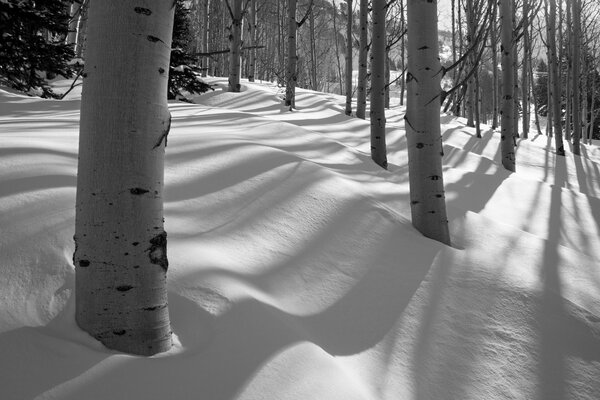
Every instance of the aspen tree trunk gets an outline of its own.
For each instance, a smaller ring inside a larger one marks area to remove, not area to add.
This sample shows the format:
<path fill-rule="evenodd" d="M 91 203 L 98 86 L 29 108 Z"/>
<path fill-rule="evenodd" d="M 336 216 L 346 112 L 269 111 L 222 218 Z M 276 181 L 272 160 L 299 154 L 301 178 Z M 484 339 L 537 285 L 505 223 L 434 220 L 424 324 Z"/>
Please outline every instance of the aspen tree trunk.
<path fill-rule="evenodd" d="M 345 79 L 346 93 L 346 101 L 345 114 L 349 116 L 352 114 L 352 101 L 353 65 L 352 61 L 353 53 L 352 29 L 353 15 L 353 7 L 352 0 L 347 0 L 347 14 L 348 12 L 346 31 L 346 63 L 345 67 L 346 71 Z"/>
<path fill-rule="evenodd" d="M 505 169 L 514 172 L 515 170 L 514 129 L 514 102 L 513 97 L 514 93 L 513 72 L 514 65 L 513 60 L 513 47 L 514 43 L 513 38 L 513 22 L 511 8 L 511 0 L 500 0 L 499 5 L 501 28 L 501 53 L 502 75 L 502 100 L 501 123 L 501 147 L 502 163 Z"/>
<path fill-rule="evenodd" d="M 497 5 L 494 0 L 490 0 L 495 3 L 491 6 L 492 11 L 490 39 L 491 44 L 492 66 L 492 129 L 495 130 L 498 126 L 498 111 L 499 107 L 498 103 L 499 95 L 498 63 L 497 56 L 498 41 L 497 36 L 497 24 L 496 20 L 497 12 Z"/>
<path fill-rule="evenodd" d="M 339 55 L 340 51 L 339 50 L 338 33 L 337 22 L 337 6 L 335 0 L 333 0 L 333 19 L 332 17 L 335 45 L 335 56 L 337 67 L 338 76 L 339 92 L 340 95 L 343 95 L 343 84 L 341 66 Z"/>
<path fill-rule="evenodd" d="M 565 95 L 565 111 L 564 136 L 567 141 L 571 139 L 572 103 L 572 84 L 573 72 L 572 68 L 573 57 L 572 59 L 573 52 L 572 48 L 573 42 L 573 34 L 571 12 L 571 8 L 569 4 L 567 4 L 566 11 L 566 27 L 567 33 L 565 39 L 562 33 L 562 17 L 560 20 L 561 29 L 560 38 L 560 47 L 561 55 L 564 51 L 565 53 L 567 63 Z M 562 65 L 562 55 L 559 59 Z M 562 66 L 560 68 L 562 71 Z"/>
<path fill-rule="evenodd" d="M 250 0 L 249 9 L 249 35 L 252 48 L 257 45 L 257 29 L 256 0 Z M 249 82 L 255 82 L 256 66 L 256 48 L 249 49 L 248 74 L 248 78 Z"/>
<path fill-rule="evenodd" d="M 315 28 L 314 7 L 310 12 L 309 22 L 310 36 L 310 40 L 311 74 L 311 80 L 312 90 L 316 91 L 318 90 L 317 71 L 316 49 L 315 32 Z"/>
<path fill-rule="evenodd" d="M 573 107 L 573 153 L 580 156 L 580 142 L 582 134 L 581 117 L 580 111 L 581 107 L 580 92 L 580 68 L 581 30 L 581 4 L 580 0 L 571 0 L 572 9 L 573 23 L 572 27 L 573 31 L 573 66 L 572 71 L 573 93 L 573 99 L 572 103 Z"/>
<path fill-rule="evenodd" d="M 288 51 L 286 77 L 286 91 L 285 106 L 291 109 L 295 108 L 295 91 L 297 80 L 297 65 L 296 42 L 297 23 L 296 16 L 297 0 L 288 0 Z"/>
<path fill-rule="evenodd" d="M 401 86 L 400 95 L 400 104 L 402 107 L 405 103 L 404 102 L 405 89 L 406 83 L 405 81 L 406 77 L 405 69 L 406 71 L 405 54 L 405 47 L 406 40 L 404 36 L 400 41 L 401 50 L 401 71 L 400 88 Z M 401 22 L 401 26 L 403 31 L 406 29 L 405 14 L 404 0 L 400 0 L 400 4 L 401 12 L 400 16 Z M 455 61 L 456 52 L 454 48 L 455 43 L 454 34 L 453 35 L 453 64 Z M 454 20 L 453 22 L 453 28 L 454 26 Z M 454 5 L 454 1 L 452 4 Z"/>
<path fill-rule="evenodd" d="M 358 70 L 357 95 L 357 106 L 356 115 L 358 118 L 365 119 L 366 109 L 367 79 L 367 63 L 369 46 L 368 41 L 368 15 L 369 11 L 368 6 L 368 0 L 360 0 L 359 21 L 360 28 L 359 47 Z"/>
<path fill-rule="evenodd" d="M 523 20 L 523 50 L 522 73 L 522 134 L 523 138 L 528 138 L 529 134 L 530 114 L 529 78 L 529 65 L 531 61 L 530 39 L 529 30 L 529 0 L 523 0 L 522 16 Z"/>
<path fill-rule="evenodd" d="M 467 97 L 466 101 L 467 123 L 467 127 L 475 127 L 475 119 L 474 121 L 476 102 L 475 98 L 476 96 L 476 90 L 475 77 L 473 76 L 467 81 Z M 468 34 L 467 39 L 468 48 L 474 46 L 475 34 L 475 25 L 476 21 L 473 8 L 473 0 L 466 0 L 466 13 Z M 474 65 L 475 59 L 475 55 L 471 53 L 468 58 L 469 68 L 478 68 Z"/>
<path fill-rule="evenodd" d="M 79 17 L 77 23 L 77 33 L 75 51 L 75 55 L 77 58 L 81 58 L 83 54 L 84 48 L 87 32 L 87 26 L 88 12 L 90 1 L 88 0 L 84 0 L 81 5 L 79 11 Z"/>
<path fill-rule="evenodd" d="M 70 7 L 70 18 L 68 28 L 68 33 L 66 39 L 66 44 L 76 45 L 77 41 L 77 32 L 78 22 L 81 17 L 80 13 L 80 9 L 81 5 L 78 1 L 73 1 Z"/>
<path fill-rule="evenodd" d="M 552 113 L 553 119 L 556 154 L 561 156 L 565 155 L 563 140 L 561 118 L 561 92 L 559 75 L 558 70 L 557 50 L 556 45 L 556 0 L 549 0 L 550 8 L 547 32 L 548 36 L 547 40 L 548 46 L 548 61 L 549 71 L 551 78 L 551 96 L 553 110 Z"/>
<path fill-rule="evenodd" d="M 451 245 L 446 211 L 442 166 L 442 143 L 440 123 L 441 64 L 439 58 L 437 16 L 437 3 L 426 0 L 408 0 L 408 38 L 407 109 L 405 120 L 409 161 L 409 174 L 412 223 L 423 235 L 446 244 Z"/>
<path fill-rule="evenodd" d="M 379 165 L 383 168 L 387 169 L 387 156 L 385 130 L 386 122 L 384 102 L 385 98 L 385 80 L 386 32 L 385 28 L 386 16 L 386 0 L 372 0 L 372 7 L 373 16 L 372 21 L 372 38 L 371 63 L 371 89 L 370 96 L 371 158 Z"/>
<path fill-rule="evenodd" d="M 229 56 L 229 73 L 228 88 L 230 92 L 240 92 L 241 87 L 240 82 L 241 65 L 240 61 L 241 57 L 242 37 L 242 25 L 243 21 L 242 6 L 242 0 L 232 0 L 231 15 L 230 49 Z"/>
<path fill-rule="evenodd" d="M 519 138 L 519 96 L 518 73 L 518 42 L 515 37 L 515 33 L 513 33 L 513 44 L 512 48 L 513 54 L 512 59 L 513 67 L 512 65 L 513 81 L 513 119 L 514 117 L 513 130 L 514 128 L 513 137 L 514 144 L 516 147 L 516 139 Z M 517 5 L 515 0 L 511 0 L 513 27 L 515 29 L 517 22 L 517 18 L 516 11 Z"/>
<path fill-rule="evenodd" d="M 389 110 L 390 106 L 390 92 L 391 68 L 390 64 L 389 49 L 386 48 L 385 57 L 384 77 L 385 81 L 384 90 L 384 108 Z"/>
<path fill-rule="evenodd" d="M 101 2 L 92 2 L 89 17 L 89 30 L 81 111 L 76 209 L 75 250 L 73 261 L 76 268 L 76 320 L 79 326 L 111 349 L 142 355 L 150 355 L 168 350 L 171 346 L 171 333 L 167 303 L 166 271 L 168 266 L 166 233 L 163 227 L 163 201 L 164 153 L 170 125 L 170 115 L 167 102 L 167 82 L 174 11 L 173 0 L 145 2 L 125 0 L 105 0 Z"/>
<path fill-rule="evenodd" d="M 210 4 L 210 0 L 201 0 L 203 4 L 203 26 L 201 27 L 202 37 L 202 52 L 208 53 L 209 49 L 209 34 L 211 26 L 209 16 Z M 207 77 L 210 66 L 210 57 L 204 57 L 202 65 L 202 71 L 201 73 L 203 77 Z"/>

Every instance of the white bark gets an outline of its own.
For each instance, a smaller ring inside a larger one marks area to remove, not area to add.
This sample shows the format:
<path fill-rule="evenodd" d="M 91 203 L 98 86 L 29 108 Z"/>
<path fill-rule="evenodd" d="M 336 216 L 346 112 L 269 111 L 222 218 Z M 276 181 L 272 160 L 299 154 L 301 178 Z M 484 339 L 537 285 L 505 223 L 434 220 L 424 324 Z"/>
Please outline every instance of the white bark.
<path fill-rule="evenodd" d="M 581 114 L 580 111 L 581 107 L 580 90 L 580 80 L 581 68 L 580 64 L 581 32 L 581 4 L 580 0 L 572 0 L 573 32 L 573 65 L 572 72 L 573 94 L 573 115 L 573 154 L 580 155 L 580 142 L 582 134 Z"/>
<path fill-rule="evenodd" d="M 255 47 L 257 44 L 257 29 L 256 0 L 250 0 L 249 9 L 249 35 L 252 47 Z M 256 48 L 249 49 L 248 74 L 248 78 L 249 82 L 255 82 L 256 64 Z"/>
<path fill-rule="evenodd" d="M 230 92 L 240 92 L 241 84 L 240 86 L 241 63 L 242 31 L 243 16 L 242 11 L 242 0 L 232 0 L 232 4 L 231 9 L 232 13 L 231 18 L 230 47 L 229 72 L 228 88 Z"/>
<path fill-rule="evenodd" d="M 352 62 L 353 50 L 352 41 L 352 33 L 353 9 L 352 0 L 347 0 L 347 11 L 346 42 L 346 50 L 345 59 L 346 63 L 345 68 L 346 72 L 345 76 L 346 96 L 346 100 L 345 115 L 352 115 L 352 80 L 353 82 L 352 75 L 353 64 Z"/>
<path fill-rule="evenodd" d="M 511 0 L 499 0 L 499 15 L 501 23 L 501 55 L 502 77 L 501 136 L 501 146 L 502 164 L 507 170 L 515 172 L 515 155 L 513 135 L 514 135 L 514 103 L 513 99 L 514 91 L 513 57 L 514 53 L 512 48 L 514 44 L 513 37 L 513 24 L 511 8 Z"/>
<path fill-rule="evenodd" d="M 442 143 L 440 122 L 441 92 L 440 82 L 442 69 L 439 58 L 437 18 L 437 3 L 426 0 L 408 0 L 408 38 L 407 109 L 405 120 L 409 161 L 409 176 L 412 223 L 423 235 L 449 245 L 450 241 L 446 211 L 442 166 Z"/>
<path fill-rule="evenodd" d="M 171 333 L 167 303 L 166 272 L 168 264 L 166 252 L 166 233 L 163 227 L 163 193 L 164 155 L 170 118 L 167 101 L 167 81 L 174 10 L 173 0 L 149 1 L 105 0 L 91 3 L 81 113 L 76 211 L 75 250 L 73 261 L 76 268 L 76 320 L 80 327 L 112 349 L 136 354 L 149 355 L 168 350 L 171 346 Z"/>
<path fill-rule="evenodd" d="M 385 25 L 386 9 L 386 0 L 372 0 L 372 11 L 373 15 L 372 24 L 371 74 L 370 110 L 371 144 L 371 158 L 379 165 L 384 168 L 387 168 L 386 144 L 385 129 L 386 124 L 385 109 L 385 62 L 386 52 L 385 48 L 387 43 Z"/>
<path fill-rule="evenodd" d="M 288 51 L 286 75 L 286 90 L 285 105 L 291 109 L 295 107 L 295 91 L 297 80 L 297 62 L 296 41 L 297 23 L 296 18 L 297 0 L 288 0 Z"/>
<path fill-rule="evenodd" d="M 358 67 L 357 99 L 357 106 L 356 115 L 358 118 L 365 119 L 366 109 L 367 79 L 368 38 L 368 0 L 360 0 L 360 18 L 359 22 L 360 28 L 359 46 Z"/>
<path fill-rule="evenodd" d="M 556 0 L 549 0 L 549 17 L 547 23 L 547 27 L 548 63 L 550 79 L 550 85 L 552 106 L 553 128 L 555 143 L 556 154 L 564 156 L 565 152 L 563 142 L 562 128 L 561 97 L 561 85 L 559 73 L 559 68 L 557 55 L 556 36 Z"/>

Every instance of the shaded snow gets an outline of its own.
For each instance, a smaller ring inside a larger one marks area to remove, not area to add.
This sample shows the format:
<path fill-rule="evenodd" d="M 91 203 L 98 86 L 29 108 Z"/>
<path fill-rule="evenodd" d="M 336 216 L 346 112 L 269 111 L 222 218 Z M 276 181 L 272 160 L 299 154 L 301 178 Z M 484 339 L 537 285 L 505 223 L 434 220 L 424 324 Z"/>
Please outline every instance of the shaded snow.
<path fill-rule="evenodd" d="M 170 352 L 146 359 L 107 351 L 74 324 L 74 271 L 72 265 L 79 97 L 78 87 L 62 101 L 34 99 L 0 90 L 0 364 L 0 399 L 291 399 L 600 399 L 600 158 L 597 146 L 584 146 L 583 157 L 556 158 L 544 136 L 520 141 L 516 174 L 503 171 L 499 161 L 499 134 L 487 130 L 481 140 L 459 119 L 443 115 L 444 163 L 449 217 L 454 247 L 446 247 L 421 236 L 409 223 L 407 155 L 401 108 L 388 112 L 389 171 L 381 170 L 369 160 L 369 122 L 343 116 L 344 97 L 298 89 L 297 110 L 289 112 L 280 103 L 281 90 L 274 85 L 245 82 L 242 94 L 226 93 L 219 89 L 196 98 L 198 105 L 171 103 L 173 122 L 167 150 L 165 205 L 166 227 L 169 234 L 169 303 L 176 345 Z M 226 87 L 226 79 L 213 79 L 213 83 Z"/>

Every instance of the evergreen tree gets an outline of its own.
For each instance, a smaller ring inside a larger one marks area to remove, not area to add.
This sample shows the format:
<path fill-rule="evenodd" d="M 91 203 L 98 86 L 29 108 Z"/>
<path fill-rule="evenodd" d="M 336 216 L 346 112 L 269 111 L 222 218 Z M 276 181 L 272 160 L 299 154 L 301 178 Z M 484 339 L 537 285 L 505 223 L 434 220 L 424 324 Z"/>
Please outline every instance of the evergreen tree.
<path fill-rule="evenodd" d="M 190 52 L 190 47 L 194 42 L 191 27 L 191 18 L 190 11 L 186 4 L 185 0 L 177 0 L 176 5 L 173 32 L 173 38 L 171 55 L 168 88 L 168 98 L 187 101 L 187 98 L 183 95 L 182 91 L 200 94 L 212 89 L 210 86 L 198 78 L 197 73 L 199 69 L 193 65 L 195 62 L 195 57 Z"/>
<path fill-rule="evenodd" d="M 0 8 L 0 83 L 24 92 L 29 92 L 40 89 L 42 97 L 56 97 L 47 83 L 46 76 L 61 75 L 67 78 L 72 76 L 72 69 L 69 65 L 69 61 L 73 58 L 73 46 L 65 44 L 65 38 L 68 32 L 69 14 L 69 2 L 65 0 L 1 0 Z"/>

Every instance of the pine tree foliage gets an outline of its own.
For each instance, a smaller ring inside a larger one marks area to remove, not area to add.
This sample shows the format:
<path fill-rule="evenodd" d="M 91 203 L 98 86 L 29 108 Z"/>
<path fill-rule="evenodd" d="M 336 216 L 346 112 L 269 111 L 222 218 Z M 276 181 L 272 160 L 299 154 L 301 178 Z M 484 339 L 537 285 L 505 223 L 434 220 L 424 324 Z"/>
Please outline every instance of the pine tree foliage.
<path fill-rule="evenodd" d="M 173 37 L 168 86 L 168 98 L 188 101 L 183 92 L 200 94 L 212 90 L 211 86 L 202 81 L 198 76 L 200 70 L 194 65 L 196 61 L 191 51 L 195 39 L 192 32 L 191 25 L 191 14 L 185 0 L 177 0 L 176 5 L 173 33 Z"/>
<path fill-rule="evenodd" d="M 69 14 L 69 2 L 64 0 L 2 0 L 0 4 L 0 83 L 24 92 L 39 94 L 43 97 L 57 97 L 48 85 L 46 76 L 61 75 L 67 78 L 72 76 L 73 70 L 69 63 L 73 56 L 73 46 L 65 44 L 65 38 L 68 32 Z"/>

